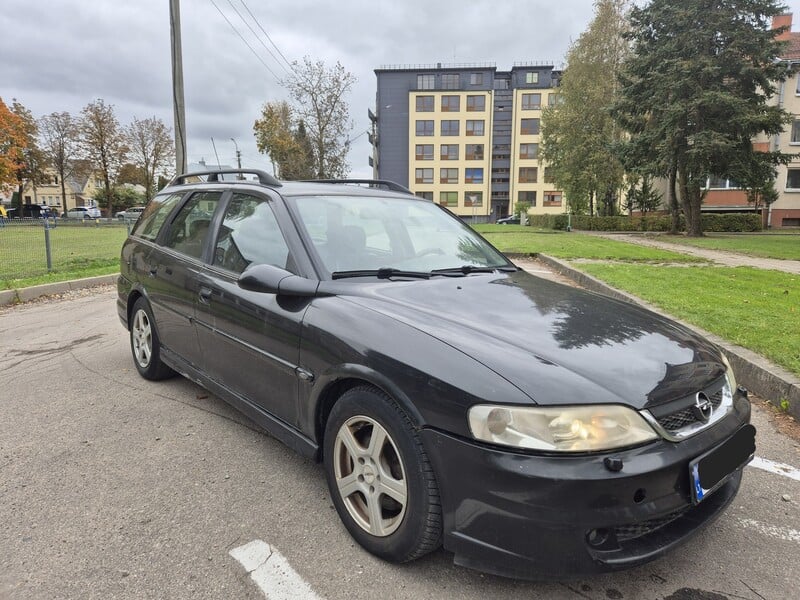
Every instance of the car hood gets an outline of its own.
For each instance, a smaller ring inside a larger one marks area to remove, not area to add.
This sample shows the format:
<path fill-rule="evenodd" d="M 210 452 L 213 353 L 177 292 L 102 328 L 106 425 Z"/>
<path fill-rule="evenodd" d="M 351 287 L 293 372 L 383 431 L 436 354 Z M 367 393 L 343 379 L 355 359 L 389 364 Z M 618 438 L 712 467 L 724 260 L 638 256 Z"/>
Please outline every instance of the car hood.
<path fill-rule="evenodd" d="M 622 403 L 638 409 L 654 406 L 698 391 L 722 376 L 725 371 L 719 352 L 714 345 L 682 326 L 634 305 L 556 283 L 520 271 L 512 274 L 483 274 L 452 278 L 438 277 L 427 280 L 382 282 L 354 286 L 348 300 L 421 330 L 477 360 L 514 385 L 538 404 Z M 497 402 L 503 398 L 486 398 Z"/>

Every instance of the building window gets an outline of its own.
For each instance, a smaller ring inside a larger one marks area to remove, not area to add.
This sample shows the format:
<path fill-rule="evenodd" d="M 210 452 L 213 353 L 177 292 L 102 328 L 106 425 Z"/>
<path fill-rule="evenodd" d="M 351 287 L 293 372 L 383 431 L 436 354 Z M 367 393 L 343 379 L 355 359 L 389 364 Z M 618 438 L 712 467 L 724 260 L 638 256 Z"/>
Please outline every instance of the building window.
<path fill-rule="evenodd" d="M 417 144 L 415 147 L 415 156 L 416 160 L 433 160 L 433 154 L 434 144 Z"/>
<path fill-rule="evenodd" d="M 485 96 L 481 95 L 471 95 L 467 97 L 467 112 L 485 112 Z"/>
<path fill-rule="evenodd" d="M 545 192 L 543 196 L 543 206 L 547 207 L 562 206 L 562 192 Z"/>
<path fill-rule="evenodd" d="M 712 176 L 707 179 L 706 185 L 706 189 L 739 189 L 739 184 L 735 180 Z"/>
<path fill-rule="evenodd" d="M 548 106 L 551 107 L 558 105 L 563 104 L 563 99 L 560 94 L 554 93 L 548 94 Z"/>
<path fill-rule="evenodd" d="M 536 183 L 538 178 L 538 168 L 534 167 L 519 167 L 519 183 Z"/>
<path fill-rule="evenodd" d="M 470 75 L 470 85 L 483 85 L 483 73 L 473 73 L 471 74 Z"/>
<path fill-rule="evenodd" d="M 791 136 L 790 143 L 800 143 L 800 119 L 795 119 L 792 125 Z"/>
<path fill-rule="evenodd" d="M 415 194 L 416 196 L 426 200 L 433 201 L 433 192 L 425 191 L 423 192 L 416 192 Z"/>
<path fill-rule="evenodd" d="M 427 74 L 423 75 L 417 75 L 417 89 L 425 90 L 430 89 L 435 89 L 435 76 L 432 74 Z"/>
<path fill-rule="evenodd" d="M 464 195 L 464 205 L 468 207 L 479 207 L 483 205 L 483 192 L 479 191 L 467 191 Z"/>
<path fill-rule="evenodd" d="M 460 85 L 460 77 L 458 73 L 447 73 L 442 75 L 442 89 L 446 89 L 450 90 L 455 89 L 459 89 Z"/>
<path fill-rule="evenodd" d="M 459 156 L 459 146 L 456 144 L 442 144 L 440 148 L 440 156 L 441 160 L 458 160 Z"/>
<path fill-rule="evenodd" d="M 522 110 L 536 110 L 541 109 L 541 93 L 523 93 L 522 96 Z"/>
<path fill-rule="evenodd" d="M 484 136 L 484 120 L 466 120 L 466 136 Z"/>
<path fill-rule="evenodd" d="M 527 72 L 526 75 L 526 83 L 529 84 L 538 84 L 539 80 L 539 73 L 537 72 Z"/>
<path fill-rule="evenodd" d="M 426 95 L 424 96 L 416 96 L 416 112 L 432 112 L 435 110 L 434 97 Z"/>
<path fill-rule="evenodd" d="M 460 109 L 460 97 L 452 95 L 446 95 L 441 97 L 441 108 L 442 112 L 458 112 Z"/>
<path fill-rule="evenodd" d="M 786 189 L 800 189 L 800 169 L 796 169 L 789 168 L 787 175 L 787 180 Z"/>
<path fill-rule="evenodd" d="M 465 183 L 471 183 L 478 184 L 483 183 L 483 168 L 465 168 Z"/>
<path fill-rule="evenodd" d="M 458 206 L 458 192 L 440 192 L 439 198 L 440 198 L 439 202 L 441 206 L 453 207 Z"/>
<path fill-rule="evenodd" d="M 519 155 L 520 159 L 538 159 L 538 143 L 521 143 L 520 146 L 520 150 Z"/>
<path fill-rule="evenodd" d="M 544 183 L 553 183 L 552 167 L 546 167 L 544 168 L 543 179 Z"/>
<path fill-rule="evenodd" d="M 416 120 L 416 136 L 434 136 L 434 120 Z"/>
<path fill-rule="evenodd" d="M 537 195 L 537 191 L 518 191 L 518 203 L 528 203 L 532 207 L 536 207 Z"/>
<path fill-rule="evenodd" d="M 440 183 L 447 184 L 458 184 L 458 168 L 440 168 Z"/>
<path fill-rule="evenodd" d="M 521 135 L 539 135 L 539 118 L 529 118 L 527 119 L 521 119 Z"/>
<path fill-rule="evenodd" d="M 459 136 L 459 120 L 442 120 L 441 125 L 441 136 Z"/>
<path fill-rule="evenodd" d="M 419 168 L 415 170 L 415 183 L 423 183 L 433 184 L 433 168 Z"/>
<path fill-rule="evenodd" d="M 465 149 L 465 156 L 466 160 L 484 160 L 484 144 L 466 144 Z"/>

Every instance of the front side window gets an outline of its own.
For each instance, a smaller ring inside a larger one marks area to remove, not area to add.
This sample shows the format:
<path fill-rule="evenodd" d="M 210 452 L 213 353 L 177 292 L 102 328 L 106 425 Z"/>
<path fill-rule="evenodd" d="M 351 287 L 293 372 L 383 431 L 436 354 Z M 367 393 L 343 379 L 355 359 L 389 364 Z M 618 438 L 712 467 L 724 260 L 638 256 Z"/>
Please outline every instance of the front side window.
<path fill-rule="evenodd" d="M 417 120 L 415 124 L 416 128 L 416 136 L 434 136 L 434 120 Z"/>
<path fill-rule="evenodd" d="M 227 270 L 240 273 L 249 266 L 256 264 L 268 264 L 295 272 L 294 263 L 290 258 L 288 247 L 279 227 L 268 200 L 243 193 L 235 193 L 227 207 L 214 250 L 213 264 Z"/>
<path fill-rule="evenodd" d="M 458 160 L 459 156 L 459 148 L 458 144 L 442 144 L 440 148 L 440 156 L 441 160 Z"/>
<path fill-rule="evenodd" d="M 170 225 L 168 236 L 165 240 L 164 246 L 198 259 L 202 258 L 205 241 L 209 234 L 212 217 L 222 196 L 221 192 L 200 192 L 194 194 L 178 213 Z"/>
<path fill-rule="evenodd" d="M 460 109 L 460 97 L 452 95 L 446 95 L 441 97 L 441 112 L 458 112 Z"/>
<path fill-rule="evenodd" d="M 416 96 L 416 112 L 433 112 L 435 107 L 434 96 Z"/>
<path fill-rule="evenodd" d="M 459 136 L 459 120 L 443 120 L 441 123 L 441 136 Z"/>
<path fill-rule="evenodd" d="M 442 89 L 459 89 L 460 85 L 460 77 L 458 73 L 448 73 L 442 75 Z"/>
<path fill-rule="evenodd" d="M 434 89 L 435 83 L 435 76 L 432 74 L 426 74 L 422 75 L 417 75 L 417 89 L 423 90 Z"/>
<path fill-rule="evenodd" d="M 467 98 L 467 112 L 485 112 L 485 96 L 481 95 L 468 95 Z"/>
<path fill-rule="evenodd" d="M 521 120 L 521 135 L 539 135 L 539 118 L 528 118 Z"/>
<path fill-rule="evenodd" d="M 466 136 L 480 136 L 484 135 L 484 120 L 468 120 L 466 123 Z"/>
<path fill-rule="evenodd" d="M 440 183 L 447 184 L 453 184 L 458 183 L 458 168 L 441 168 L 440 171 Z"/>
<path fill-rule="evenodd" d="M 144 210 L 132 233 L 133 236 L 140 237 L 147 240 L 154 241 L 169 214 L 182 197 L 182 194 L 155 196 Z"/>

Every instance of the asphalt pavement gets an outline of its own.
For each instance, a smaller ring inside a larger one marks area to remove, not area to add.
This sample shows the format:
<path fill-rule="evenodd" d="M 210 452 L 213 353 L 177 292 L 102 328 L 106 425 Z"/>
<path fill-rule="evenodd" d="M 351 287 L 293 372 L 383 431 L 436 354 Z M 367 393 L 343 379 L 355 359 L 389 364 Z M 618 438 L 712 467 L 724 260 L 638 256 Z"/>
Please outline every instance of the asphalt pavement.
<path fill-rule="evenodd" d="M 140 378 L 132 365 L 127 335 L 117 318 L 112 287 L 72 292 L 61 298 L 0 309 L 0 598 L 307 598 L 523 598 L 763 600 L 797 597 L 800 563 L 800 441 L 779 431 L 776 419 L 756 401 L 752 418 L 758 429 L 758 455 L 762 466 L 777 462 L 792 468 L 746 468 L 742 491 L 723 516 L 692 541 L 661 560 L 627 572 L 562 583 L 519 582 L 476 573 L 453 565 L 451 555 L 442 550 L 408 565 L 390 565 L 370 556 L 352 541 L 334 512 L 321 469 L 262 432 L 223 402 L 182 377 L 154 384 Z M 228 553 L 259 540 L 284 560 L 276 570 L 278 579 L 259 583 L 242 561 Z"/>

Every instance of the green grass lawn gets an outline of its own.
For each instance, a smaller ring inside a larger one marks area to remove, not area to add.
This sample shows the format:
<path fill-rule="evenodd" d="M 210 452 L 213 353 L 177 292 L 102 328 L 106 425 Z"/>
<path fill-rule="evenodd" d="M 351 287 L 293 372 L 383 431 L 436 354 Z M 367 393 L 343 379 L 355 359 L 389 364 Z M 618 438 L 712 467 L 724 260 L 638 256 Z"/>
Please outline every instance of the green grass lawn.
<path fill-rule="evenodd" d="M 703 238 L 688 238 L 680 236 L 660 236 L 656 239 L 666 242 L 676 243 L 717 250 L 736 252 L 754 256 L 769 258 L 789 260 L 800 260 L 800 234 L 771 235 L 747 234 L 730 235 L 716 233 L 707 235 Z"/>
<path fill-rule="evenodd" d="M 735 343 L 759 353 L 796 374 L 800 374 L 800 276 L 746 267 L 729 268 L 713 267 L 676 267 L 618 264 L 582 264 L 579 268 L 612 285 L 640 297 L 681 319 L 692 323 Z"/>
<path fill-rule="evenodd" d="M 127 228 L 123 225 L 62 225 L 50 230 L 52 271 L 48 273 L 46 257 L 44 228 L 39 224 L 8 224 L 0 229 L 0 289 L 12 289 L 53 282 L 69 280 L 118 272 L 120 249 L 127 236 Z"/>
<path fill-rule="evenodd" d="M 572 232 L 540 232 L 529 227 L 515 226 L 492 225 L 475 227 L 481 234 L 501 251 L 509 253 L 541 253 L 568 260 L 579 259 L 590 259 L 641 262 L 679 262 L 683 263 L 702 262 L 702 259 L 674 252 Z"/>

